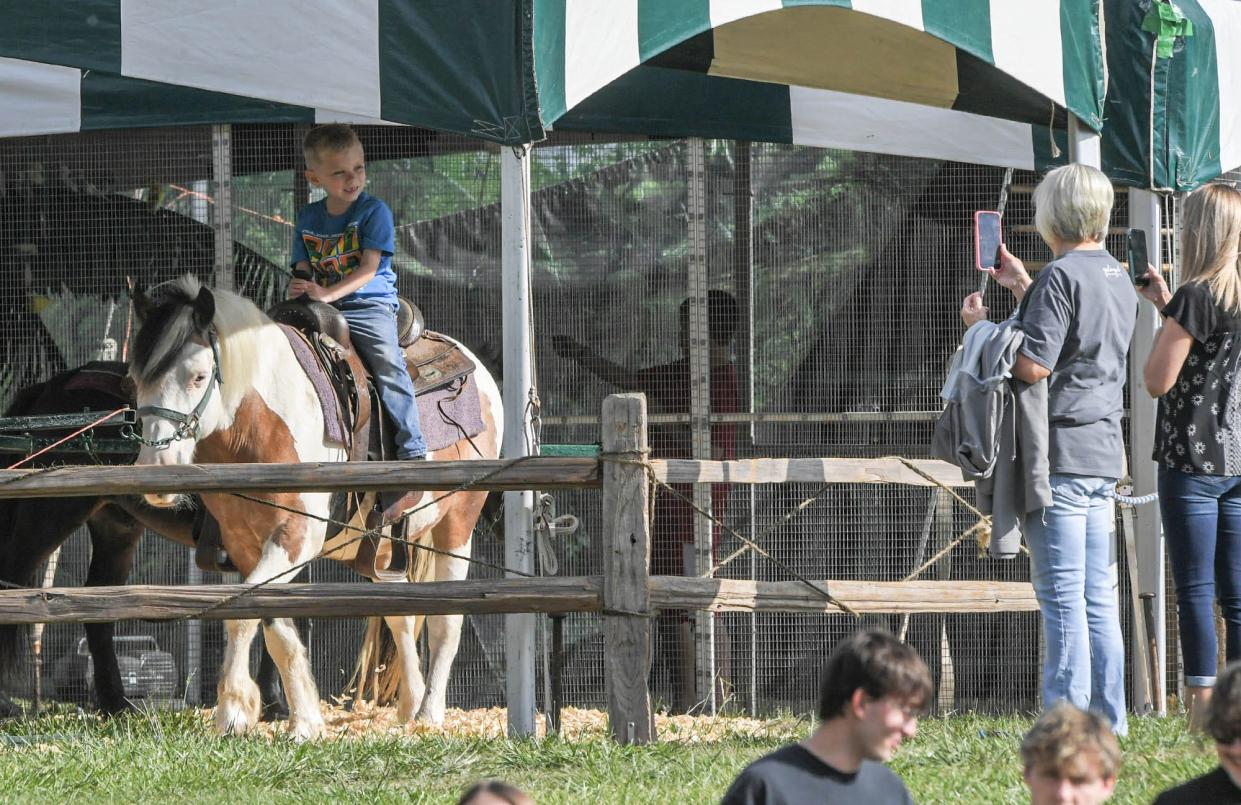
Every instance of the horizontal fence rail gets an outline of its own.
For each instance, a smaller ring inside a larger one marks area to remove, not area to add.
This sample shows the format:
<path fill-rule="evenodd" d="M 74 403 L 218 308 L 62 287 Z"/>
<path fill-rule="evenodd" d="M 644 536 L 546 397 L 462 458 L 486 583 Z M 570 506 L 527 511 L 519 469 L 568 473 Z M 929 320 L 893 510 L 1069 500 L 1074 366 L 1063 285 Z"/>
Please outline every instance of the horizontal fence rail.
<path fill-rule="evenodd" d="M 89 496 L 125 494 L 168 493 L 311 491 L 402 491 L 414 489 L 444 491 L 466 486 L 489 490 L 517 490 L 596 487 L 601 484 L 598 459 L 565 457 L 535 457 L 526 459 L 450 461 L 269 464 L 231 464 L 112 466 L 76 466 L 45 470 L 0 470 L 0 498 Z"/>
<path fill-rule="evenodd" d="M 600 487 L 602 482 L 601 460 L 588 457 L 538 456 L 515 460 L 463 460 L 459 461 L 268 464 L 214 464 L 153 466 L 74 466 L 33 470 L 0 470 L 0 498 L 59 497 L 159 493 L 318 491 L 403 491 L 413 489 L 444 491 L 466 486 L 489 490 L 513 490 Z M 898 459 L 810 458 L 802 459 L 755 459 L 730 461 L 650 460 L 655 479 L 669 483 L 706 483 L 765 484 L 795 482 L 884 483 L 926 486 L 940 484 L 953 487 L 968 486 L 955 466 L 937 460 L 913 460 L 909 463 L 931 478 L 916 473 Z"/>
<path fill-rule="evenodd" d="M 271 585 L 254 589 L 244 584 L 185 586 L 138 585 L 105 587 L 0 590 L 0 624 L 85 623 L 132 619 L 159 620 L 200 617 L 209 620 L 274 617 L 313 617 L 334 618 L 404 615 L 609 612 L 604 608 L 602 576 L 522 579 L 482 579 L 414 584 L 335 583 Z M 1037 610 L 1037 603 L 1030 583 L 986 581 L 931 581 L 885 582 L 828 580 L 814 582 L 859 614 L 960 613 Z M 691 609 L 738 612 L 839 613 L 843 610 L 801 582 L 773 582 L 657 576 L 647 580 L 651 611 Z"/>
<path fill-rule="evenodd" d="M 895 483 L 903 485 L 961 487 L 972 486 L 972 482 L 965 481 L 959 468 L 940 460 L 906 460 L 925 475 L 921 475 L 897 458 L 792 458 L 788 459 L 756 459 L 725 461 L 705 461 L 678 459 L 651 462 L 656 479 L 668 483 L 690 483 L 697 482 L 751 484 L 798 482 L 845 483 Z"/>

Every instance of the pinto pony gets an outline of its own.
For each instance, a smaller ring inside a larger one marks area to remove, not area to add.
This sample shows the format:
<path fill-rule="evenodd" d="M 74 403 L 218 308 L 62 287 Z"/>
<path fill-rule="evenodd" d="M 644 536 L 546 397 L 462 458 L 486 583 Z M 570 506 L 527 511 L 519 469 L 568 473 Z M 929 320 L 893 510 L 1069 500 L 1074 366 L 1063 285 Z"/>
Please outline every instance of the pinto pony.
<path fill-rule="evenodd" d="M 283 331 L 249 300 L 225 291 L 210 291 L 189 275 L 166 287 L 157 304 L 140 292 L 134 302 L 142 323 L 135 340 L 130 372 L 136 386 L 143 440 L 137 464 L 337 462 L 348 460 L 344 446 L 326 441 L 324 415 L 311 380 L 300 366 Z M 326 523 L 318 518 L 329 518 L 331 493 L 265 493 L 252 496 L 286 508 L 278 508 L 227 494 L 202 494 L 203 504 L 219 524 L 223 546 L 248 583 L 290 581 L 293 568 L 319 555 L 351 563 L 360 545 L 347 530 L 325 543 Z M 434 724 L 443 722 L 448 676 L 460 641 L 461 615 L 427 617 L 430 649 L 428 679 L 424 682 L 416 647 L 417 617 L 385 617 L 395 641 L 400 666 L 398 716 L 403 723 L 414 718 Z M 426 569 L 420 579 L 457 580 L 466 578 L 473 529 L 487 494 L 472 490 L 434 500 L 428 492 L 405 508 L 417 510 L 407 519 L 409 540 L 429 540 L 438 551 L 429 562 L 410 562 Z M 281 673 L 289 707 L 289 733 L 296 738 L 315 738 L 323 727 L 318 694 L 300 637 L 289 619 L 263 619 L 266 646 Z M 226 621 L 227 644 L 220 674 L 215 722 L 221 733 L 241 733 L 256 724 L 259 712 L 258 692 L 246 662 L 259 620 Z M 474 361 L 484 432 L 431 453 L 434 461 L 497 457 L 501 442 L 502 412 L 497 384 L 472 354 L 462 348 Z M 179 495 L 146 495 L 147 502 L 156 507 L 177 507 Z M 361 506 L 354 525 L 361 527 L 366 506 Z"/>

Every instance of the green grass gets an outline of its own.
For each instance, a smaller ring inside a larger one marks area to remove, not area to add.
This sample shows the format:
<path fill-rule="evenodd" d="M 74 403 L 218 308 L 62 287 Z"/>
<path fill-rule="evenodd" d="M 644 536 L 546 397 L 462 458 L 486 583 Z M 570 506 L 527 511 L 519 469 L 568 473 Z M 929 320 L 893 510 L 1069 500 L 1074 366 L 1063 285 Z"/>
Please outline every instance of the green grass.
<path fill-rule="evenodd" d="M 33 721 L 0 723 L 0 798 L 7 802 L 112 801 L 181 802 L 295 802 L 328 800 L 358 802 L 453 802 L 462 790 L 479 777 L 500 777 L 530 790 L 540 803 L 716 803 L 738 770 L 754 758 L 805 733 L 806 723 L 788 719 L 776 723 L 767 738 L 732 734 L 717 741 L 670 741 L 643 747 L 619 747 L 597 735 L 571 742 L 549 739 L 542 742 L 460 738 L 435 735 L 341 739 L 299 745 L 283 740 L 215 737 L 201 718 L 191 713 L 128 716 L 105 723 L 88 716 L 47 716 Z M 1029 719 L 959 716 L 922 721 L 919 735 L 902 749 L 892 765 L 911 787 L 917 802 L 1025 802 L 1015 750 Z M 1148 802 L 1159 790 L 1213 767 L 1213 749 L 1185 735 L 1183 719 L 1133 719 L 1130 737 L 1121 743 L 1126 755 L 1115 802 Z"/>

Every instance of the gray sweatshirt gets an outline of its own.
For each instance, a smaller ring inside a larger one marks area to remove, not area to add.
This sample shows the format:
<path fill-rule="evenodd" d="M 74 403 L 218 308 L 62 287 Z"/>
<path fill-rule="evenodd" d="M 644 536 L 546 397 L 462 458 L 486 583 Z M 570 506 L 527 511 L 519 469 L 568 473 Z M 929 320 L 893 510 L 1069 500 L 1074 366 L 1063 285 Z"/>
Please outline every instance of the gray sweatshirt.
<path fill-rule="evenodd" d="M 1052 505 L 1049 479 L 1047 381 L 1029 384 L 1012 377 L 1010 372 L 1025 338 L 1017 320 L 1009 319 L 1001 323 L 979 322 L 968 329 L 964 342 L 955 355 L 941 394 L 947 405 L 936 424 L 932 444 L 932 455 L 961 467 L 964 478 L 974 482 L 979 509 L 992 516 L 992 534 L 988 550 L 993 558 L 1014 558 L 1020 549 L 1020 523 L 1026 513 Z"/>

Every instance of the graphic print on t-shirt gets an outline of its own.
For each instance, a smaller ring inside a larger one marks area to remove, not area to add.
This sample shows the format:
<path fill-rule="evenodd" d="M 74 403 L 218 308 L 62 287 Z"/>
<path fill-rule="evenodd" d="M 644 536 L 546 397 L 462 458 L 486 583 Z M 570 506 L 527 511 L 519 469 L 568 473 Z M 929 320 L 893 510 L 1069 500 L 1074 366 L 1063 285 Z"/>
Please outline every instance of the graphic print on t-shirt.
<path fill-rule="evenodd" d="M 321 285 L 330 286 L 352 273 L 361 262 L 362 253 L 358 222 L 350 222 L 343 233 L 327 235 L 320 235 L 306 231 L 302 231 L 302 237 L 316 281 Z"/>

